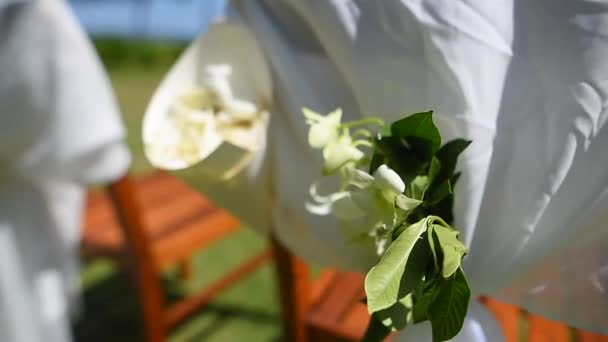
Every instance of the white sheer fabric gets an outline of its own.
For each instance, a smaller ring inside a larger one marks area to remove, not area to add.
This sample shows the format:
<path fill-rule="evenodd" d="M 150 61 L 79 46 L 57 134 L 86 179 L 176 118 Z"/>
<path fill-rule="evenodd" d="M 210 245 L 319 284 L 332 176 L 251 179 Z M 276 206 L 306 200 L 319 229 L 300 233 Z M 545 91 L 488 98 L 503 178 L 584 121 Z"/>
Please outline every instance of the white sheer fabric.
<path fill-rule="evenodd" d="M 77 248 L 86 183 L 110 181 L 124 173 L 130 162 L 130 157 L 123 140 L 125 134 L 110 86 L 92 47 L 64 2 L 56 0 L 0 1 L 0 145 L 0 340 L 9 342 L 70 341 L 69 300 L 78 286 Z"/>
<path fill-rule="evenodd" d="M 291 249 L 308 260 L 341 267 L 363 270 L 376 260 L 364 246 L 350 246 L 327 218 L 312 216 L 303 209 L 311 182 L 320 176 L 320 158 L 306 144 L 306 127 L 300 108 L 306 106 L 322 112 L 343 106 L 349 120 L 365 115 L 379 115 L 391 121 L 409 113 L 432 109 L 445 142 L 457 136 L 474 140 L 458 165 L 463 174 L 456 190 L 456 223 L 470 249 L 465 265 L 474 291 L 491 295 L 581 328 L 608 333 L 608 230 L 603 219 L 608 211 L 608 155 L 601 149 L 608 147 L 608 135 L 605 127 L 608 66 L 608 3 L 601 1 L 541 0 L 522 1 L 446 0 L 388 0 L 378 1 L 334 0 L 261 0 L 257 1 L 232 1 L 247 28 L 251 30 L 264 50 L 274 73 L 275 108 L 272 114 L 268 151 L 274 160 L 272 176 L 276 233 Z"/>

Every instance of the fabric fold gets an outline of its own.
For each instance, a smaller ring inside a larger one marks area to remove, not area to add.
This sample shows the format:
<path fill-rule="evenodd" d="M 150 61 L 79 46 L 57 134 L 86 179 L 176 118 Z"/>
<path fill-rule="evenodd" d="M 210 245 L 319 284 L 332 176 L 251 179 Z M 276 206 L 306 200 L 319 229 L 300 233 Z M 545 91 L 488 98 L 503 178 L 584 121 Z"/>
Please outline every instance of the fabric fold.
<path fill-rule="evenodd" d="M 19 1 L 10 6 L 0 5 L 0 101 L 2 108 L 0 131 L 0 244 L 2 251 L 0 270 L 0 326 L 3 342 L 71 341 L 70 318 L 79 283 L 78 260 L 78 245 L 87 184 L 107 182 L 125 174 L 130 162 L 130 154 L 124 143 L 125 134 L 111 87 L 93 48 L 65 3 L 57 0 Z"/>

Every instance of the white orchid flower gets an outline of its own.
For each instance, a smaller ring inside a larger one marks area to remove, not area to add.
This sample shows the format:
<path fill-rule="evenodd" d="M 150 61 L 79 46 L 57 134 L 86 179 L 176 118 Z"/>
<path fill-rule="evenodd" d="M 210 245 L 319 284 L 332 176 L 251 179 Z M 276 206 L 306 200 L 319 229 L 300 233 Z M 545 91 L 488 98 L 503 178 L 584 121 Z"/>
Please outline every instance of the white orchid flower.
<path fill-rule="evenodd" d="M 365 155 L 362 151 L 358 149 L 350 136 L 345 134 L 339 136 L 335 139 L 329 142 L 323 150 L 324 164 L 323 170 L 325 174 L 331 174 L 350 162 L 358 163 Z"/>
<path fill-rule="evenodd" d="M 351 138 L 348 129 L 341 129 L 341 124 L 342 110 L 338 109 L 324 116 L 304 107 L 303 112 L 307 122 L 310 126 L 308 140 L 311 147 L 319 149 L 323 148 L 323 156 L 325 161 L 323 170 L 325 174 L 331 174 L 347 164 L 351 162 L 357 163 L 366 155 L 356 147 L 364 143 L 360 140 L 355 141 Z"/>
<path fill-rule="evenodd" d="M 307 108 L 303 108 L 302 110 L 307 122 L 310 126 L 308 141 L 311 147 L 318 149 L 324 148 L 331 142 L 335 140 L 339 137 L 339 132 L 342 114 L 342 110 L 338 109 L 324 116 Z"/>
<path fill-rule="evenodd" d="M 351 216 L 354 220 L 359 217 L 361 212 L 365 213 L 366 218 L 369 225 L 369 229 L 377 229 L 392 230 L 397 222 L 398 215 L 398 210 L 409 212 L 419 205 L 422 202 L 408 197 L 402 194 L 405 189 L 405 184 L 398 174 L 386 165 L 381 165 L 374 173 L 373 177 L 369 175 L 363 177 L 363 172 L 359 170 L 354 170 L 357 174 L 356 178 L 359 186 L 367 182 L 368 184 L 361 188 L 351 192 L 350 197 L 342 197 L 341 202 L 350 201 L 359 209 L 351 212 Z M 336 207 L 343 208 L 351 207 L 351 204 L 341 203 Z M 345 218 L 349 215 L 345 212 L 341 212 L 339 215 Z"/>
<path fill-rule="evenodd" d="M 386 165 L 382 165 L 371 175 L 353 167 L 345 168 L 345 181 L 347 187 L 355 187 L 355 189 L 337 192 L 328 196 L 318 196 L 316 192 L 316 185 L 311 186 L 311 195 L 317 204 L 308 206 L 309 210 L 314 213 L 322 212 L 326 215 L 330 213 L 353 229 L 363 233 L 370 233 L 375 234 L 378 229 L 390 231 L 397 225 L 398 214 L 409 213 L 422 202 L 403 195 L 405 184 L 396 172 L 391 169 Z"/>
<path fill-rule="evenodd" d="M 204 70 L 203 85 L 215 95 L 216 105 L 224 110 L 227 115 L 223 115 L 234 121 L 253 120 L 257 115 L 259 110 L 255 104 L 245 100 L 238 98 L 234 96 L 230 82 L 230 78 L 232 74 L 232 66 L 225 64 L 220 64 L 216 65 L 207 65 Z"/>

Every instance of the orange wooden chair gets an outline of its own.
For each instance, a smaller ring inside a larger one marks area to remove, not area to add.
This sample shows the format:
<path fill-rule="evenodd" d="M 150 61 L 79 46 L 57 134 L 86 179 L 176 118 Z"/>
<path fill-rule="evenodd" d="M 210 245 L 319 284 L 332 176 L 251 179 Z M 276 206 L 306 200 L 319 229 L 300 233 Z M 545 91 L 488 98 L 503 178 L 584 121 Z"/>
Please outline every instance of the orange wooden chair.
<path fill-rule="evenodd" d="M 271 249 L 266 250 L 247 261 L 208 287 L 189 297 L 168 305 L 163 290 L 159 273 L 166 268 L 175 264 L 180 265 L 180 273 L 186 278 L 190 272 L 189 258 L 202 248 L 237 231 L 240 227 L 240 222 L 226 212 L 215 207 L 197 192 L 189 188 L 174 177 L 160 172 L 142 177 L 125 176 L 109 186 L 107 192 L 92 192 L 89 196 L 84 222 L 83 249 L 85 256 L 102 256 L 114 259 L 134 276 L 138 293 L 145 335 L 148 342 L 165 342 L 168 331 L 209 303 L 222 290 L 237 282 L 271 258 Z"/>
<path fill-rule="evenodd" d="M 327 270 L 315 281 L 311 282 L 307 265 L 291 253 L 277 241 L 273 239 L 272 244 L 275 253 L 281 294 L 285 341 L 297 342 L 318 341 L 335 342 L 358 341 L 362 338 L 370 318 L 362 301 L 364 297 L 363 275 Z M 480 299 L 495 315 L 504 332 L 506 342 L 518 342 L 522 341 L 533 342 L 608 342 L 608 337 L 572 328 L 560 323 L 551 321 L 537 315 L 527 313 L 517 307 L 485 297 Z"/>
<path fill-rule="evenodd" d="M 336 342 L 361 340 L 370 318 L 364 304 L 363 275 L 326 269 L 313 283 L 310 278 L 308 266 L 272 237 L 272 251 L 266 250 L 199 293 L 167 308 L 158 276 L 159 271 L 172 264 L 179 263 L 187 276 L 187 260 L 193 252 L 237 230 L 239 222 L 225 212 L 214 207 L 205 198 L 176 179 L 161 172 L 140 178 L 125 177 L 110 186 L 108 193 L 94 193 L 90 195 L 85 222 L 84 247 L 85 254 L 111 257 L 130 269 L 137 283 L 147 341 L 152 342 L 164 341 L 168 331 L 209 302 L 218 292 L 236 282 L 262 264 L 274 255 L 279 285 L 284 340 L 296 342 L 317 341 Z M 574 329 L 525 312 L 516 307 L 487 298 L 480 298 L 482 302 L 495 314 L 505 333 L 505 341 L 554 342 L 578 341 L 583 342 L 608 342 L 608 336 L 602 336 Z"/>

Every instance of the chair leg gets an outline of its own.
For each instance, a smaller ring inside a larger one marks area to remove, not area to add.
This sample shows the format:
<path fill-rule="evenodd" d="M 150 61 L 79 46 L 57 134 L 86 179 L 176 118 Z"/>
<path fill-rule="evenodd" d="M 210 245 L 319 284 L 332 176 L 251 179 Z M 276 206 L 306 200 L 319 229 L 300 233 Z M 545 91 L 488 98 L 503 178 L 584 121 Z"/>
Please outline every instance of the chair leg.
<path fill-rule="evenodd" d="M 141 209 L 137 200 L 132 181 L 129 176 L 125 176 L 118 181 L 110 185 L 109 190 L 115 210 L 125 237 L 130 247 L 128 251 L 131 255 L 132 264 L 129 268 L 135 279 L 141 308 L 146 338 L 146 342 L 165 342 L 167 333 L 166 324 L 164 318 L 164 295 L 161 284 L 157 276 L 155 263 L 148 240 L 145 234 L 144 223 Z"/>
<path fill-rule="evenodd" d="M 279 242 L 275 237 L 271 237 L 271 242 L 278 275 L 278 281 L 281 303 L 281 313 L 283 328 L 283 341 L 304 342 L 308 341 L 306 322 L 306 313 L 309 308 L 311 285 L 308 266 L 301 260 L 294 255 Z"/>

